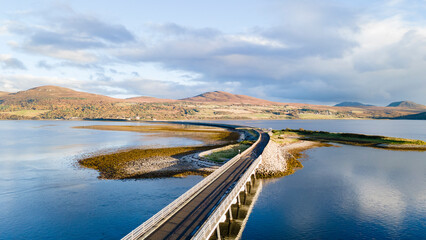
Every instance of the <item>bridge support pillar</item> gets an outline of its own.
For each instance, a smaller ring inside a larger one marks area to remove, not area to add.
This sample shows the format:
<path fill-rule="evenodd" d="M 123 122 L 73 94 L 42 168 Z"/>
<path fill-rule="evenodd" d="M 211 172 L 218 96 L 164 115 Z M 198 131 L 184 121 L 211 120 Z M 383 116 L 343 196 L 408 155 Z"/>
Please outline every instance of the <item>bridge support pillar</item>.
<path fill-rule="evenodd" d="M 233 218 L 232 213 L 232 208 L 230 205 L 228 212 L 228 217 L 229 217 L 227 234 L 228 236 L 229 237 L 231 233 L 232 223 Z"/>
<path fill-rule="evenodd" d="M 238 194 L 237 197 L 237 206 L 240 206 L 241 204 L 240 194 Z"/>
<path fill-rule="evenodd" d="M 237 204 L 236 219 L 240 218 L 239 217 L 239 213 L 241 204 L 240 193 L 237 195 Z"/>
<path fill-rule="evenodd" d="M 216 236 L 217 240 L 221 240 L 221 238 L 220 229 L 219 224 L 216 229 Z"/>
<path fill-rule="evenodd" d="M 228 212 L 229 216 L 229 223 L 232 219 L 233 220 L 232 212 L 232 208 L 230 207 Z"/>

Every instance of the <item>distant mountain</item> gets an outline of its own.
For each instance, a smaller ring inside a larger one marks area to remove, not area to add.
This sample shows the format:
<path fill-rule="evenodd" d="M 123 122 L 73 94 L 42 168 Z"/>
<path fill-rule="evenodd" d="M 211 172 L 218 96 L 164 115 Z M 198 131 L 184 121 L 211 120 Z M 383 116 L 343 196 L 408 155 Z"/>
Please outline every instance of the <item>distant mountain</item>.
<path fill-rule="evenodd" d="M 422 112 L 422 113 L 406 115 L 394 118 L 395 119 L 403 119 L 420 120 L 426 120 L 426 112 Z"/>
<path fill-rule="evenodd" d="M 70 89 L 62 87 L 54 86 L 42 86 L 27 90 L 0 96 L 4 103 L 16 103 L 20 102 L 35 103 L 49 103 L 56 104 L 60 102 L 91 102 L 111 102 L 122 101 L 121 99 L 117 99 L 101 95 L 77 91 Z"/>
<path fill-rule="evenodd" d="M 323 119 L 365 118 L 392 119 L 397 117 L 407 119 L 423 119 L 426 111 L 426 106 L 409 102 L 392 103 L 395 108 L 374 106 L 362 109 L 359 108 L 367 105 L 360 103 L 342 103 L 334 107 L 322 105 L 315 105 L 300 103 L 286 103 L 274 102 L 244 95 L 233 94 L 221 91 L 208 92 L 192 97 L 177 100 L 148 97 L 137 97 L 126 99 L 122 99 L 78 91 L 66 88 L 54 86 L 42 86 L 14 93 L 8 93 L 0 92 L 0 119 L 119 119 L 150 120 L 154 119 L 171 120 L 234 119 Z M 193 102 L 198 104 L 188 104 Z"/>
<path fill-rule="evenodd" d="M 151 97 L 143 96 L 141 96 L 139 97 L 128 98 L 124 100 L 127 102 L 144 103 L 158 103 L 171 102 L 175 102 L 178 100 L 170 99 L 166 99 Z"/>
<path fill-rule="evenodd" d="M 394 102 L 390 103 L 387 107 L 394 107 L 411 108 L 415 108 L 413 109 L 420 108 L 426 108 L 426 106 L 424 105 L 418 104 L 414 102 L 410 101 L 397 101 L 399 102 Z"/>
<path fill-rule="evenodd" d="M 374 106 L 372 105 L 365 104 L 358 102 L 342 102 L 333 106 L 342 107 L 355 107 L 370 106 Z"/>
<path fill-rule="evenodd" d="M 226 92 L 222 91 L 215 91 L 213 92 L 208 92 L 192 97 L 181 99 L 179 100 L 183 101 L 192 102 L 211 103 L 234 104 L 241 104 L 262 105 L 280 105 L 283 103 L 279 103 L 257 98 L 244 95 L 239 95 Z"/>

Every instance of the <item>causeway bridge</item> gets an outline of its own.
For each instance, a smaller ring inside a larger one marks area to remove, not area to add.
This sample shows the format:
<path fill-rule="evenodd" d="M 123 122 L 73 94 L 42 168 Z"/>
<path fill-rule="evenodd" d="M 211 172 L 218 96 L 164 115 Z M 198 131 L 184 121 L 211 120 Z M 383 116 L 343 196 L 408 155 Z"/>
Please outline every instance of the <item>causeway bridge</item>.
<path fill-rule="evenodd" d="M 263 151 L 270 139 L 267 133 L 258 131 L 259 137 L 253 145 L 242 153 L 234 157 L 211 174 L 160 211 L 152 217 L 122 238 L 123 240 L 144 239 L 208 239 L 212 237 L 217 239 L 221 239 L 219 224 L 227 219 L 230 221 L 234 218 L 231 205 L 237 205 L 237 216 L 240 204 L 244 201 L 256 180 L 255 173 L 262 160 L 262 155 Z"/>

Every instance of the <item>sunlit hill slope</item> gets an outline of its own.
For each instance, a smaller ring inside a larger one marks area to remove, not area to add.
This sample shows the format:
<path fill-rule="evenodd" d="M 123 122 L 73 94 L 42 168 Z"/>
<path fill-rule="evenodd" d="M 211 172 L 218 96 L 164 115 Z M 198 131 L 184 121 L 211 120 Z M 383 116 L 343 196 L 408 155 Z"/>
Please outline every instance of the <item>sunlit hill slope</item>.
<path fill-rule="evenodd" d="M 300 103 L 288 103 L 274 102 L 249 96 L 229 93 L 221 91 L 208 92 L 199 95 L 178 100 L 157 98 L 146 96 L 122 99 L 84 92 L 56 86 L 42 86 L 14 93 L 0 92 L 0 119 L 103 119 L 148 120 L 176 120 L 239 119 L 381 119 L 404 118 L 404 116 L 414 115 L 416 119 L 422 119 L 426 110 L 425 106 L 418 104 L 400 104 L 394 107 L 356 106 L 335 106 L 315 105 Z"/>

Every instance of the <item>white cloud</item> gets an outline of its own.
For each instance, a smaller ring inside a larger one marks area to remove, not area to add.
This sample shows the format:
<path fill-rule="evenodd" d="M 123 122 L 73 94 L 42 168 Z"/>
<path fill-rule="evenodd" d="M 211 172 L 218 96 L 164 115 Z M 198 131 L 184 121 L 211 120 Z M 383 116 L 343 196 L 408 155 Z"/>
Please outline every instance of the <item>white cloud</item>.
<path fill-rule="evenodd" d="M 42 55 L 47 56 L 58 59 L 69 60 L 80 64 L 93 63 L 97 61 L 98 59 L 96 55 L 87 51 L 81 50 L 66 50 L 60 49 L 50 46 L 28 46 L 24 47 L 24 49 L 29 52 Z"/>
<path fill-rule="evenodd" d="M 261 94 L 276 99 L 285 98 L 297 101 L 331 102 L 348 101 L 358 101 L 376 104 L 386 104 L 392 101 L 405 99 L 425 103 L 426 84 L 422 77 L 426 75 L 426 26 L 424 21 L 411 17 L 409 12 L 418 17 L 416 10 L 397 1 L 386 1 L 375 3 L 354 4 L 345 2 L 307 0 L 303 1 L 279 1 L 270 9 L 266 15 L 274 15 L 275 25 L 253 26 L 228 33 L 214 26 L 186 25 L 170 22 L 163 23 L 159 20 L 146 24 L 147 20 L 141 17 L 139 32 L 132 32 L 122 24 L 79 13 L 66 6 L 59 7 L 56 11 L 32 12 L 30 22 L 23 16 L 18 20 L 6 20 L 7 24 L 0 27 L 0 33 L 7 31 L 7 36 L 13 36 L 9 44 L 14 51 L 34 57 L 48 57 L 34 60 L 34 65 L 40 70 L 51 71 L 61 75 L 64 68 L 76 67 L 78 74 L 68 71 L 63 78 L 85 78 L 87 90 L 96 88 L 95 84 L 103 83 L 110 87 L 96 90 L 106 94 L 123 90 L 115 89 L 117 81 L 123 81 L 121 88 L 133 94 L 138 87 L 134 88 L 136 82 L 141 81 L 151 87 L 156 96 L 180 95 L 169 91 L 178 85 L 179 91 L 185 92 L 184 86 L 191 86 L 193 90 L 228 90 L 240 93 L 258 93 L 252 89 L 263 89 Z M 100 78 L 99 74 L 112 67 L 123 74 Z M 145 72 L 137 67 L 146 64 L 157 64 L 161 70 Z M 135 80 L 128 79 L 135 70 L 141 76 Z M 41 85 L 44 81 L 36 81 L 32 85 Z M 99 77 L 90 81 L 90 75 Z"/>
<path fill-rule="evenodd" d="M 279 41 L 266 38 L 261 36 L 251 35 L 231 35 L 227 37 L 231 40 L 229 41 L 234 41 L 238 42 L 238 41 L 256 45 L 264 46 L 274 48 L 287 48 L 287 46 L 283 43 Z"/>
<path fill-rule="evenodd" d="M 403 220 L 406 207 L 407 207 L 404 198 L 403 194 L 393 187 L 388 185 L 383 182 L 374 181 L 366 179 L 365 181 L 359 180 L 357 183 L 358 201 L 360 209 L 359 209 L 365 217 L 366 216 L 372 219 L 379 219 L 383 222 L 388 222 L 392 224 L 399 223 Z"/>
<path fill-rule="evenodd" d="M 35 76 L 27 74 L 22 74 L 20 75 L 0 75 L 0 90 L 8 92 L 15 92 L 28 89 L 33 87 L 45 85 L 55 85 L 65 87 L 73 88 L 77 88 L 81 86 L 84 82 L 71 78 L 50 77 L 42 76 Z"/>
<path fill-rule="evenodd" d="M 16 69 L 25 70 L 26 68 L 24 64 L 18 59 L 6 54 L 0 54 L 0 67 L 1 65 L 3 69 Z"/>

